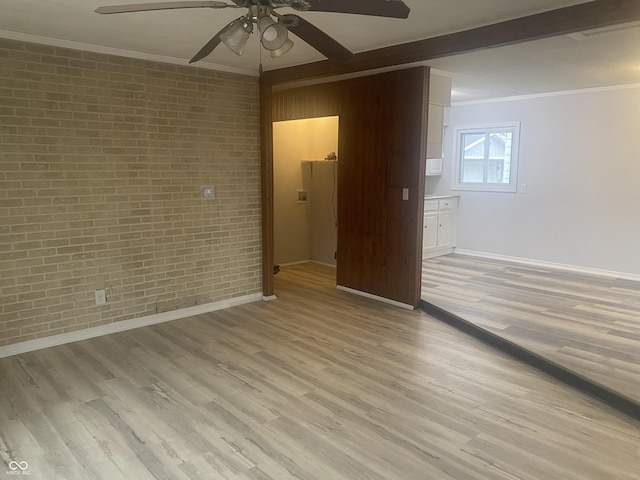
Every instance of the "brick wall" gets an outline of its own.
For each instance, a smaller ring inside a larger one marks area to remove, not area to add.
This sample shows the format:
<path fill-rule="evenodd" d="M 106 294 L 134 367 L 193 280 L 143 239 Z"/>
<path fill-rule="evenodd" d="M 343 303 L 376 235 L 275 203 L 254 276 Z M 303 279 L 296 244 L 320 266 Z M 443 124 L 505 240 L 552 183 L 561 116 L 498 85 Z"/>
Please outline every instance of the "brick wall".
<path fill-rule="evenodd" d="M 257 78 L 5 40 L 0 39 L 0 346 L 175 309 L 255 293 L 261 291 L 259 119 Z M 104 282 L 108 301 L 104 306 L 95 306 L 94 290 Z M 200 200 L 200 186 L 215 185 L 216 200 Z"/>

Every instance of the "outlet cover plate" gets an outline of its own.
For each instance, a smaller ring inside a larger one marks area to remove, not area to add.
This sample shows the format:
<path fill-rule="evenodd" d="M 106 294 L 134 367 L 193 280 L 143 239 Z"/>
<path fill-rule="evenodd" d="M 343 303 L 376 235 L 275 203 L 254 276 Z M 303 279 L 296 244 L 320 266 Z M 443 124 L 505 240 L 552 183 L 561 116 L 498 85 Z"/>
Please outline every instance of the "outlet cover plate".
<path fill-rule="evenodd" d="M 215 197 L 215 187 L 213 186 L 205 186 L 201 187 L 201 198 L 205 200 L 213 200 Z"/>

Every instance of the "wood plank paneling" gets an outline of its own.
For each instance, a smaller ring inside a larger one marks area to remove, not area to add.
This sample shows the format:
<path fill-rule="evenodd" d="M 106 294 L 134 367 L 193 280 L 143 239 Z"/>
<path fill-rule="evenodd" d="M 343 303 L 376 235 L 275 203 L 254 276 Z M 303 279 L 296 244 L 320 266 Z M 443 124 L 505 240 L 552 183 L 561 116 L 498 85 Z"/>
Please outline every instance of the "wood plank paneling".
<path fill-rule="evenodd" d="M 340 83 L 326 83 L 305 87 L 278 91 L 273 93 L 273 121 L 282 121 L 329 116 L 339 115 L 342 96 Z"/>
<path fill-rule="evenodd" d="M 428 96 L 428 70 L 425 66 L 383 74 L 273 93 L 273 120 L 287 120 L 339 114 L 338 239 L 337 281 L 340 285 L 414 306 L 418 303 L 420 294 L 422 219 L 427 100 Z M 402 201 L 402 188 L 409 189 L 409 200 Z"/>
<path fill-rule="evenodd" d="M 419 298 L 420 251 L 416 247 L 415 239 L 421 234 L 421 214 L 424 168 L 422 146 L 426 130 L 423 116 L 426 75 L 424 69 L 418 68 L 345 81 L 340 121 L 340 145 L 341 159 L 339 181 L 340 208 L 338 217 L 339 227 L 337 283 L 341 285 L 415 306 Z M 402 201 L 402 188 L 409 189 L 409 201 Z"/>

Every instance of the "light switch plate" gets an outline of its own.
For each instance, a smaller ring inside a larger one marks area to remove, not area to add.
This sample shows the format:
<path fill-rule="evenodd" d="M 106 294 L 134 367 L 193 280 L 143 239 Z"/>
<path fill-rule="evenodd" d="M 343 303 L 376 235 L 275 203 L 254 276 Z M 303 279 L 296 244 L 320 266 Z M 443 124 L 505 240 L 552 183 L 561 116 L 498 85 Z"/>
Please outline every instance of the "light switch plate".
<path fill-rule="evenodd" d="M 96 305 L 102 305 L 106 304 L 106 293 L 105 289 L 100 289 L 95 291 L 95 299 Z"/>
<path fill-rule="evenodd" d="M 407 201 L 409 198 L 409 189 L 407 188 L 403 188 L 402 191 L 402 199 L 403 201 Z"/>

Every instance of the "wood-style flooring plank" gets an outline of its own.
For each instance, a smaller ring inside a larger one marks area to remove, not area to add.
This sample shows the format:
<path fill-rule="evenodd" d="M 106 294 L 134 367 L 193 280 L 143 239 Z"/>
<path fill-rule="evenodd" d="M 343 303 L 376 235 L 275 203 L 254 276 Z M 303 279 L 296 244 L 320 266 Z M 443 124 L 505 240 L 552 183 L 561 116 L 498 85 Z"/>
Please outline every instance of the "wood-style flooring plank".
<path fill-rule="evenodd" d="M 423 267 L 422 299 L 542 356 L 640 403 L 640 282 L 460 255 L 453 254 L 425 260 Z"/>
<path fill-rule="evenodd" d="M 32 479 L 57 479 L 316 480 L 391 479 L 486 480 L 593 479 L 637 480 L 640 469 L 640 425 L 595 400 L 557 382 L 418 311 L 409 311 L 336 290 L 333 269 L 312 264 L 283 268 L 276 278 L 277 301 L 255 303 L 0 360 L 0 458 L 5 471 L 11 461 L 28 461 Z M 499 268 L 487 264 L 484 270 L 499 278 Z M 451 278 L 463 278 L 459 270 Z"/>

